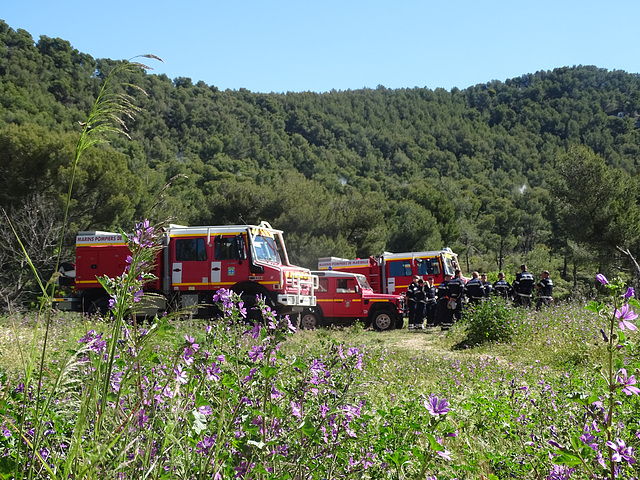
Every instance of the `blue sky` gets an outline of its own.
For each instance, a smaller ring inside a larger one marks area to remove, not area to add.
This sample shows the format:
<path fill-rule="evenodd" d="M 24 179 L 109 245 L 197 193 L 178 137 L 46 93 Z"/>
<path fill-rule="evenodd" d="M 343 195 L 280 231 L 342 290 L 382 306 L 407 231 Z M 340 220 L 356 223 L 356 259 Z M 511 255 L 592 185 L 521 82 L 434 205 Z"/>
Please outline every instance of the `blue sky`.
<path fill-rule="evenodd" d="M 582 1 L 566 0 L 527 2 L 504 1 L 482 2 L 466 0 L 340 0 L 308 1 L 302 0 L 208 0 L 139 0 L 99 2 L 16 0 L 5 2 L 0 11 L 0 16 L 12 29 L 26 29 L 36 41 L 43 35 L 68 40 L 73 47 L 96 58 L 129 59 L 139 54 L 152 53 L 164 59 L 165 64 L 153 63 L 152 73 L 164 73 L 172 79 L 186 77 L 225 89 L 245 88 L 253 92 L 324 91 L 384 87 L 393 88 L 460 88 L 563 66 L 588 65 L 640 73 L 639 36 L 640 1 L 636 0 Z"/>

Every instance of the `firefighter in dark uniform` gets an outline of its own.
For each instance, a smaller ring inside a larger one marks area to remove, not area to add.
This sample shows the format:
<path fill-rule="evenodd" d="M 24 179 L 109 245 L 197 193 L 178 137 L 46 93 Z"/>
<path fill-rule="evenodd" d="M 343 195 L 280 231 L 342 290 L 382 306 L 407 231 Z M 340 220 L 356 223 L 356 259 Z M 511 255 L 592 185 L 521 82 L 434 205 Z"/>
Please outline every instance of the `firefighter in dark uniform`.
<path fill-rule="evenodd" d="M 512 286 L 506 281 L 504 272 L 499 272 L 498 276 L 498 280 L 493 284 L 492 292 L 496 295 L 500 296 L 506 300 L 511 299 L 513 292 Z"/>
<path fill-rule="evenodd" d="M 413 318 L 410 318 L 409 329 L 422 329 L 423 327 L 424 318 L 426 305 L 426 294 L 423 279 L 418 279 L 418 286 L 414 292 L 415 305 Z"/>
<path fill-rule="evenodd" d="M 463 309 L 463 303 L 465 292 L 465 284 L 460 271 L 456 270 L 454 277 L 448 282 L 448 294 L 449 300 L 447 305 L 452 314 L 451 323 L 448 325 L 442 325 L 444 328 L 452 325 L 456 321 L 462 319 Z"/>
<path fill-rule="evenodd" d="M 437 289 L 437 299 L 436 314 L 434 326 L 439 326 L 445 324 L 449 325 L 453 323 L 453 314 L 452 310 L 448 308 L 449 296 L 449 284 L 452 278 L 451 274 L 445 274 L 443 283 L 442 281 Z"/>
<path fill-rule="evenodd" d="M 492 285 L 487 279 L 487 274 L 481 274 L 481 280 L 483 284 L 484 288 L 484 296 L 485 298 L 489 298 L 492 290 Z"/>
<path fill-rule="evenodd" d="M 527 271 L 527 267 L 523 264 L 521 267 L 521 272 L 516 275 L 516 278 L 513 284 L 514 294 L 514 305 L 517 305 L 525 307 L 531 307 L 531 298 L 535 282 L 534 276 Z"/>
<path fill-rule="evenodd" d="M 418 288 L 419 276 L 415 275 L 411 284 L 407 287 L 406 297 L 408 309 L 408 316 L 409 324 L 408 328 L 412 328 L 413 320 L 415 315 L 416 303 L 415 294 Z"/>
<path fill-rule="evenodd" d="M 433 279 L 428 279 L 425 285 L 426 306 L 425 313 L 427 324 L 430 327 L 435 326 L 436 314 L 436 305 L 437 289 L 434 284 Z"/>
<path fill-rule="evenodd" d="M 472 274 L 472 279 L 466 283 L 466 296 L 468 299 L 470 305 L 474 305 L 481 302 L 485 295 L 485 289 L 479 277 L 479 273 L 475 270 Z"/>
<path fill-rule="evenodd" d="M 541 274 L 541 278 L 540 282 L 536 285 L 537 293 L 536 305 L 536 309 L 539 309 L 543 306 L 550 306 L 553 301 L 553 283 L 549 276 L 549 271 L 543 270 Z"/>

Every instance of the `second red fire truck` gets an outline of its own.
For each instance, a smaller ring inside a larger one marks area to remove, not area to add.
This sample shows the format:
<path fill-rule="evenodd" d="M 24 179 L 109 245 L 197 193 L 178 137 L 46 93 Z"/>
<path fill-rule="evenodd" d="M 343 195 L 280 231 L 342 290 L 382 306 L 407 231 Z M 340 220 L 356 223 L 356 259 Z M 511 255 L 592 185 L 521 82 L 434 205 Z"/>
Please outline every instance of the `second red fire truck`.
<path fill-rule="evenodd" d="M 364 275 L 375 292 L 389 294 L 398 294 L 405 293 L 415 274 L 426 280 L 431 279 L 437 287 L 444 279 L 445 274 L 454 275 L 455 270 L 459 268 L 457 255 L 447 248 L 441 250 L 418 252 L 390 253 L 386 252 L 377 257 L 372 256 L 365 259 L 346 259 L 335 257 L 323 257 L 318 260 L 318 270 L 323 271 L 329 270 L 333 271 L 357 273 Z"/>

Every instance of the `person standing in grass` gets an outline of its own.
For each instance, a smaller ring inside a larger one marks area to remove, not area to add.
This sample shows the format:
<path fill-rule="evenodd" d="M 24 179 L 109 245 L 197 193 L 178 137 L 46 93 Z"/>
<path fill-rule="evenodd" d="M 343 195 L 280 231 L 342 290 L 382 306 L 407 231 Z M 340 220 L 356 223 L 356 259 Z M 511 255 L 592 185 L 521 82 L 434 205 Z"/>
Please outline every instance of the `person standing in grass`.
<path fill-rule="evenodd" d="M 422 329 L 423 327 L 426 305 L 426 294 L 425 287 L 423 279 L 418 279 L 418 287 L 414 293 L 415 303 L 415 307 L 414 316 L 411 320 L 409 326 L 410 329 Z"/>
<path fill-rule="evenodd" d="M 463 314 L 463 302 L 465 294 L 465 284 L 461 274 L 460 270 L 456 270 L 453 278 L 448 282 L 448 295 L 449 299 L 448 303 L 448 307 L 452 314 L 451 323 L 452 324 L 456 321 L 461 319 Z"/>
<path fill-rule="evenodd" d="M 472 274 L 472 279 L 466 283 L 466 295 L 469 301 L 470 305 L 473 305 L 481 302 L 485 295 L 485 289 L 483 284 L 479 277 L 479 273 L 475 270 Z"/>
<path fill-rule="evenodd" d="M 413 320 L 415 315 L 416 305 L 416 300 L 415 296 L 418 289 L 418 282 L 421 278 L 417 275 L 414 275 L 412 283 L 407 287 L 406 297 L 408 309 L 408 317 L 409 323 L 408 328 L 412 329 Z"/>
<path fill-rule="evenodd" d="M 452 278 L 451 274 L 445 274 L 443 282 L 437 287 L 437 299 L 436 316 L 434 326 L 449 325 L 453 323 L 453 311 L 447 307 L 449 307 L 449 284 Z"/>
<path fill-rule="evenodd" d="M 487 276 L 488 275 L 483 273 L 480 278 L 482 283 L 484 287 L 484 296 L 485 298 L 489 298 L 492 290 L 492 284 L 488 281 Z"/>
<path fill-rule="evenodd" d="M 498 280 L 493 284 L 492 292 L 496 295 L 498 295 L 502 297 L 506 300 L 512 297 L 512 287 L 506 279 L 504 272 L 499 272 L 498 276 Z"/>
<path fill-rule="evenodd" d="M 524 264 L 520 266 L 521 272 L 517 274 L 513 286 L 515 295 L 514 298 L 514 305 L 517 305 L 525 307 L 530 307 L 532 303 L 531 300 L 533 290 L 535 283 L 534 275 L 527 271 L 527 266 Z"/>
<path fill-rule="evenodd" d="M 429 278 L 425 285 L 426 303 L 425 314 L 427 322 L 427 326 L 431 327 L 435 326 L 437 304 L 436 306 L 437 298 L 437 288 L 435 287 L 433 279 Z"/>
<path fill-rule="evenodd" d="M 541 271 L 541 279 L 536 286 L 537 292 L 536 309 L 539 309 L 543 306 L 550 306 L 553 301 L 553 283 L 549 276 L 549 272 L 546 270 Z"/>

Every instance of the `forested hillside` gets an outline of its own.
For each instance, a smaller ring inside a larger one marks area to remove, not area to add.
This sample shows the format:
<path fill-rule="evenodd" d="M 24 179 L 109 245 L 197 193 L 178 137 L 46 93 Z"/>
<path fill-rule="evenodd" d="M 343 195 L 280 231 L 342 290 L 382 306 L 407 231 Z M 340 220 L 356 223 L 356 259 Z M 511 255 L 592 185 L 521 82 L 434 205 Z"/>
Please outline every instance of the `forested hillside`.
<path fill-rule="evenodd" d="M 130 138 L 114 137 L 109 145 L 86 152 L 75 186 L 71 230 L 128 228 L 141 217 L 193 225 L 268 221 L 286 232 L 292 261 L 313 268 L 319 256 L 366 256 L 387 251 L 427 250 L 449 246 L 459 253 L 463 268 L 515 272 L 515 266 L 528 261 L 535 273 L 546 267 L 564 294 L 580 287 L 582 278 L 592 278 L 595 271 L 631 273 L 628 258 L 618 256 L 617 246 L 639 252 L 640 213 L 638 199 L 640 83 L 639 75 L 584 66 L 525 74 L 518 78 L 487 82 L 464 90 L 379 88 L 322 93 L 257 94 L 243 89 L 223 91 L 188 78 L 173 79 L 141 71 L 124 80 L 145 90 L 146 96 L 133 87 L 128 92 L 143 110 L 128 124 Z M 68 188 L 70 163 L 81 126 L 104 80 L 118 62 L 81 53 L 63 39 L 43 37 L 37 39 L 0 21 L 0 203 L 21 232 L 30 232 L 44 276 L 50 245 L 42 232 L 55 237 L 59 217 L 57 203 Z M 21 269 L 13 249 L 4 219 L 1 261 L 6 270 Z M 165 193 L 159 207 L 149 210 L 162 186 L 175 175 L 182 174 Z"/>

